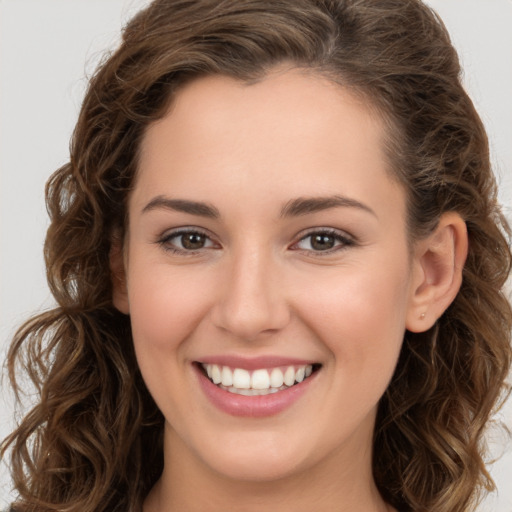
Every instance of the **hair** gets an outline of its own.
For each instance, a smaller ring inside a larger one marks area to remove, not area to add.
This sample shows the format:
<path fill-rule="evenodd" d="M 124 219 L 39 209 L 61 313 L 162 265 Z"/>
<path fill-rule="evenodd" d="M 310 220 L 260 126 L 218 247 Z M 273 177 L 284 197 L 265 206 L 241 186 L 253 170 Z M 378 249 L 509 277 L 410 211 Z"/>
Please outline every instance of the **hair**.
<path fill-rule="evenodd" d="M 102 62 L 89 84 L 70 147 L 70 161 L 51 176 L 45 190 L 51 222 L 45 244 L 46 275 L 57 306 L 30 319 L 16 332 L 6 361 L 11 382 L 19 397 L 18 374 L 28 374 L 36 389 L 38 401 L 3 444 L 2 455 L 10 451 L 11 472 L 18 499 L 12 508 L 18 512 L 57 510 L 76 512 L 137 511 L 163 469 L 163 418 L 147 390 L 139 372 L 132 343 L 130 321 L 113 306 L 109 252 L 114 239 L 122 239 L 127 222 L 127 202 L 137 171 L 139 145 L 148 125 L 165 115 L 176 90 L 197 77 L 219 74 L 247 82 L 260 79 L 282 62 L 317 73 L 362 97 L 379 112 L 387 127 L 387 154 L 391 167 L 407 193 L 410 240 L 417 240 L 432 232 L 443 212 L 458 212 L 468 225 L 469 251 L 458 296 L 434 326 L 425 333 L 406 333 L 395 374 L 379 405 L 374 437 L 373 474 L 383 498 L 400 511 L 460 512 L 474 509 L 483 492 L 495 488 L 485 466 L 484 429 L 506 393 L 506 379 L 511 361 L 512 310 L 503 290 L 511 265 L 508 225 L 499 208 L 485 129 L 462 85 L 458 56 L 438 15 L 418 0 L 156 0 L 126 25 L 120 47 Z"/>

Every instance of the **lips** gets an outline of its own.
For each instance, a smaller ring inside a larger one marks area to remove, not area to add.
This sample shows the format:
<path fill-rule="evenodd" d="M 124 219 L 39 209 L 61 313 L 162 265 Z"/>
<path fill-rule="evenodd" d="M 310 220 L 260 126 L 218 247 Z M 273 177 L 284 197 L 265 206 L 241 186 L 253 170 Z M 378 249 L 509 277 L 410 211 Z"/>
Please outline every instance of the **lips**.
<path fill-rule="evenodd" d="M 271 357 L 256 358 L 248 360 L 236 357 L 215 357 L 194 365 L 201 387 L 209 400 L 222 411 L 235 416 L 261 417 L 276 414 L 290 406 L 303 395 L 316 379 L 320 364 L 305 361 Z"/>

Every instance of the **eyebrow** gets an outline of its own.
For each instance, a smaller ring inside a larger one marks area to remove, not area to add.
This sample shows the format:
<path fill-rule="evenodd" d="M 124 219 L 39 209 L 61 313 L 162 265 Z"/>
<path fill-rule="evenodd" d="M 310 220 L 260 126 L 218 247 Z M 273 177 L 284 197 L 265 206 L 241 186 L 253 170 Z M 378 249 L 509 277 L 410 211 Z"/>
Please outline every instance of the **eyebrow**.
<path fill-rule="evenodd" d="M 302 197 L 290 201 L 285 205 L 281 211 L 281 217 L 300 216 L 321 211 L 328 209 L 340 207 L 345 207 L 356 208 L 367 212 L 377 217 L 376 213 L 368 206 L 354 199 L 337 195 L 321 197 Z"/>
<path fill-rule="evenodd" d="M 161 208 L 209 218 L 216 219 L 220 217 L 220 212 L 213 206 L 206 203 L 180 199 L 173 199 L 162 196 L 156 196 L 143 208 L 142 213 L 144 213 Z"/>
<path fill-rule="evenodd" d="M 356 208 L 367 212 L 377 217 L 376 213 L 368 206 L 354 199 L 337 195 L 332 196 L 320 197 L 302 197 L 294 199 L 286 203 L 281 211 L 281 217 L 293 217 L 305 215 L 333 208 L 344 207 Z M 143 208 L 142 213 L 148 212 L 160 208 L 199 216 L 208 218 L 217 219 L 221 217 L 219 210 L 212 205 L 206 203 L 182 199 L 173 199 L 163 196 L 156 196 Z"/>

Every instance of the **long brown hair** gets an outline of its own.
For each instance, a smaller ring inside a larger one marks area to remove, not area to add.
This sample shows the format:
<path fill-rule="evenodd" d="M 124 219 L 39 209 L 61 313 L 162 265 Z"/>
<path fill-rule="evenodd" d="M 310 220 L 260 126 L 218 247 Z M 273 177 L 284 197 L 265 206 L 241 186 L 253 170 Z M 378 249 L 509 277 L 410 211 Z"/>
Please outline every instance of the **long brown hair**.
<path fill-rule="evenodd" d="M 406 333 L 395 375 L 380 404 L 374 439 L 374 477 L 384 499 L 401 511 L 463 512 L 473 509 L 482 489 L 492 490 L 493 484 L 485 468 L 482 440 L 485 426 L 503 396 L 511 358 L 511 307 L 502 291 L 511 266 L 507 224 L 498 207 L 485 130 L 460 81 L 460 64 L 441 20 L 418 0 L 157 0 L 125 26 L 122 45 L 100 67 L 91 80 L 73 136 L 69 163 L 55 172 L 47 184 L 47 205 L 51 220 L 45 246 L 48 283 L 59 307 L 26 321 L 14 337 L 6 363 L 15 391 L 19 372 L 29 374 L 40 399 L 2 446 L 3 455 L 10 447 L 12 476 L 19 498 L 14 507 L 19 512 L 57 510 L 73 512 L 136 511 L 162 471 L 162 417 L 143 383 L 134 354 L 129 319 L 113 308 L 109 252 L 114 236 L 122 237 L 127 220 L 126 205 L 137 169 L 139 143 L 148 125 L 164 115 L 177 87 L 196 77 L 208 74 L 224 74 L 247 82 L 263 77 L 270 68 L 283 62 L 310 69 L 361 95 L 387 121 L 387 155 L 408 196 L 410 240 L 430 234 L 443 211 L 457 211 L 467 223 L 470 248 L 458 297 L 430 331 L 420 334 Z"/>

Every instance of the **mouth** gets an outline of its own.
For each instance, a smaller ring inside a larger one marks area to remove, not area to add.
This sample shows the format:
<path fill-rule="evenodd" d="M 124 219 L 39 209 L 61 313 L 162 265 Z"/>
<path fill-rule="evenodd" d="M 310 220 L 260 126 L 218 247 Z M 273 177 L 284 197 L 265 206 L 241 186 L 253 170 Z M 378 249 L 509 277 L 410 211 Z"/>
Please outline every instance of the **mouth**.
<path fill-rule="evenodd" d="M 316 363 L 312 364 L 292 365 L 279 366 L 268 368 L 260 368 L 252 370 L 211 363 L 196 363 L 202 374 L 213 384 L 219 388 L 229 393 L 246 396 L 261 396 L 273 394 L 290 389 L 307 380 L 321 368 L 321 364 Z"/>

